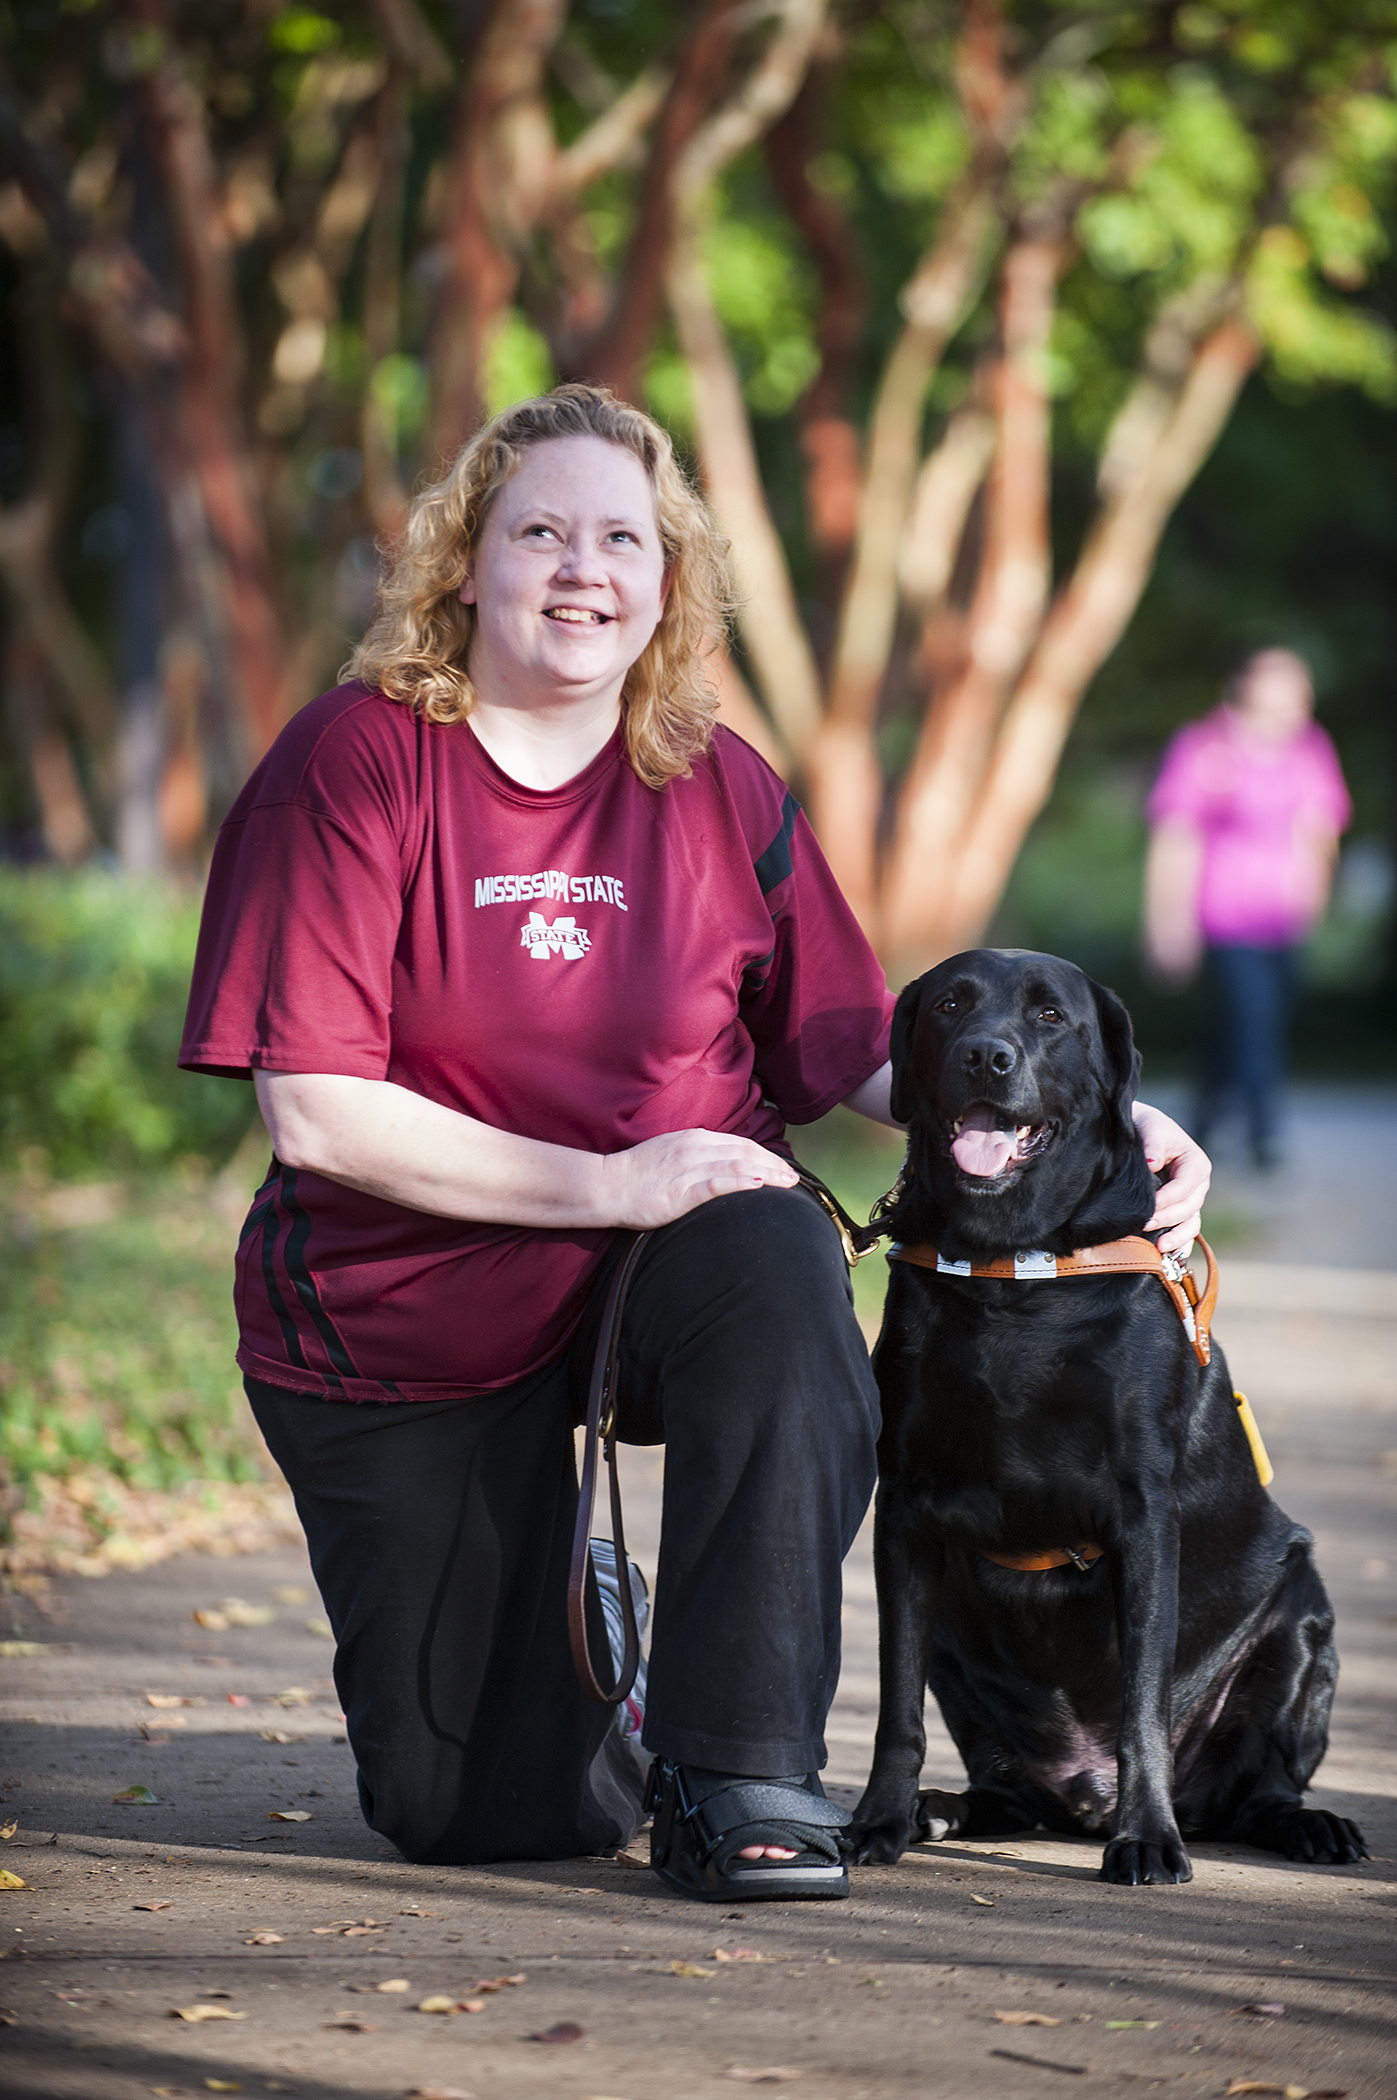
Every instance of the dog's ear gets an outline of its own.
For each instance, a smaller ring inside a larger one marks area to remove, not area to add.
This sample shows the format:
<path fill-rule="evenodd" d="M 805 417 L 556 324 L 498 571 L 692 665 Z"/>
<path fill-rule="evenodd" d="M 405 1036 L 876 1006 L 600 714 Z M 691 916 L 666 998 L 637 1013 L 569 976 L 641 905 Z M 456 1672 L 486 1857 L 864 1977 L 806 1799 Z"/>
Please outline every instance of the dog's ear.
<path fill-rule="evenodd" d="M 1113 991 L 1091 981 L 1091 988 L 1096 1008 L 1102 1051 L 1101 1079 L 1108 1109 L 1114 1111 L 1112 1136 L 1119 1139 L 1133 1138 L 1132 1104 L 1136 1096 L 1142 1060 L 1134 1042 L 1130 1017 L 1125 1005 Z"/>
<path fill-rule="evenodd" d="M 910 1123 L 916 1104 L 911 1072 L 911 1056 L 922 991 L 926 981 L 925 976 L 910 983 L 898 997 L 892 1022 L 890 1052 L 892 1071 L 890 1111 L 896 1121 L 903 1124 Z"/>
<path fill-rule="evenodd" d="M 1141 1067 L 1126 1009 L 1115 993 L 1093 983 L 1091 987 L 1098 1014 L 1101 1049 L 1095 1061 L 1104 1103 L 1104 1143 L 1092 1184 L 1063 1231 L 1070 1247 L 1092 1245 L 1140 1231 L 1154 1208 L 1155 1186 L 1131 1113 Z"/>

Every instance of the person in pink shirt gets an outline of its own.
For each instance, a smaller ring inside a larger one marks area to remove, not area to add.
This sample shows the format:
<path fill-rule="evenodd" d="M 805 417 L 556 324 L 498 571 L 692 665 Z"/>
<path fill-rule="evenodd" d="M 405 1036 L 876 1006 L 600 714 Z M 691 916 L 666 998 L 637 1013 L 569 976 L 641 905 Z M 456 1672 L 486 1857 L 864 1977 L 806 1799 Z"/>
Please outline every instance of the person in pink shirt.
<path fill-rule="evenodd" d="M 1193 1130 L 1201 1144 L 1232 1097 L 1241 1096 L 1254 1160 L 1264 1168 L 1278 1163 L 1279 1092 L 1284 1070 L 1285 1029 L 1295 951 L 1322 913 L 1327 900 L 1340 835 L 1351 817 L 1351 802 L 1332 741 L 1312 717 L 1314 698 L 1309 665 L 1289 648 L 1267 648 L 1247 658 L 1215 712 L 1177 732 L 1166 753 L 1148 805 L 1151 835 L 1146 874 L 1145 938 L 1148 960 L 1164 980 L 1184 984 L 1205 962 L 1213 1009 Z"/>

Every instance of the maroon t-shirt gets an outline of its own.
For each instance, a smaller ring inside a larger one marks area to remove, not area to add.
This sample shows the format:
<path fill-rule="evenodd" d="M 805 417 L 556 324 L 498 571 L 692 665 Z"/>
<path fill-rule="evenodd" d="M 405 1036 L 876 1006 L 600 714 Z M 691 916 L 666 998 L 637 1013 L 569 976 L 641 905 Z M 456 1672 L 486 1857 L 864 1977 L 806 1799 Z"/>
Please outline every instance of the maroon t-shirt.
<path fill-rule="evenodd" d="M 606 1154 L 674 1130 L 701 1126 L 779 1143 L 787 1122 L 812 1122 L 877 1070 L 886 1057 L 892 995 L 792 796 L 749 746 L 723 728 L 690 775 L 656 792 L 637 780 L 617 735 L 585 770 L 557 790 L 529 790 L 500 771 L 467 725 L 431 726 L 406 707 L 353 683 L 319 698 L 293 719 L 247 784 L 221 830 L 212 863 L 180 1063 L 190 1069 L 246 1077 L 253 1068 L 385 1079 L 505 1131 Z M 462 1222 L 415 1211 L 274 1161 L 245 1224 L 237 1260 L 238 1364 L 254 1377 L 295 1390 L 359 1401 L 477 1395 L 529 1375 L 567 1347 L 610 1234 Z"/>

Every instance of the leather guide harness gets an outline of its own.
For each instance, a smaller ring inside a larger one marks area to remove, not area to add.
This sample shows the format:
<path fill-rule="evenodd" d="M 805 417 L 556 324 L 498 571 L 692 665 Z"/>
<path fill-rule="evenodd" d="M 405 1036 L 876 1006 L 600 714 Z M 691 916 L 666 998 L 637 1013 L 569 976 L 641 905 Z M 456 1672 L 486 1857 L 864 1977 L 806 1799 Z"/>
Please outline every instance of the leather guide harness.
<path fill-rule="evenodd" d="M 1192 1272 L 1181 1257 L 1165 1254 L 1140 1234 L 1059 1255 L 1036 1251 L 979 1262 L 953 1262 L 928 1244 L 892 1245 L 887 1258 L 950 1275 L 1001 1280 L 1038 1281 L 1066 1277 L 1134 1272 L 1156 1275 L 1166 1288 L 1181 1319 L 1200 1365 L 1206 1367 L 1211 1359 L 1211 1327 L 1219 1290 L 1218 1264 L 1209 1243 L 1200 1235 L 1196 1243 L 1205 1259 L 1205 1281 L 1201 1294 Z M 1082 1572 L 1103 1555 L 1105 1549 L 1092 1542 L 1015 1556 L 980 1549 L 983 1557 L 1012 1570 L 1035 1572 L 1072 1565 Z M 1234 1398 L 1262 1486 L 1267 1486 L 1275 1475 L 1246 1395 L 1234 1391 Z"/>
<path fill-rule="evenodd" d="M 626 1297 L 649 1232 L 634 1233 L 609 1285 L 592 1371 L 586 1419 L 581 1486 L 569 1577 L 568 1618 L 572 1655 L 583 1690 L 596 1703 L 619 1705 L 632 1691 L 639 1662 L 639 1635 L 627 1571 L 616 1450 L 616 1431 L 621 1325 Z M 892 1244 L 886 1258 L 951 1276 L 1033 1282 L 1093 1275 L 1139 1273 L 1155 1275 L 1170 1294 L 1201 1367 L 1210 1363 L 1212 1321 L 1218 1295 L 1219 1273 L 1213 1250 L 1200 1235 L 1197 1243 L 1207 1265 L 1202 1292 L 1183 1258 L 1165 1254 L 1140 1234 L 1057 1256 L 1036 1250 L 977 1262 L 953 1262 L 925 1243 Z M 607 1465 L 625 1644 L 614 1690 L 603 1692 L 593 1667 L 586 1629 L 585 1599 L 599 1450 Z M 822 1182 L 802 1168 L 798 1180 L 831 1216 L 851 1268 L 877 1245 L 887 1229 L 874 1222 L 891 1211 L 898 1189 L 879 1200 L 868 1226 L 859 1226 Z M 982 1556 L 1014 1571 L 1035 1572 L 1071 1565 L 1084 1572 L 1105 1553 L 1099 1543 L 1088 1541 L 1020 1556 L 987 1552 Z M 1244 1394 L 1233 1394 L 1263 1488 L 1274 1476 L 1257 1424 Z"/>

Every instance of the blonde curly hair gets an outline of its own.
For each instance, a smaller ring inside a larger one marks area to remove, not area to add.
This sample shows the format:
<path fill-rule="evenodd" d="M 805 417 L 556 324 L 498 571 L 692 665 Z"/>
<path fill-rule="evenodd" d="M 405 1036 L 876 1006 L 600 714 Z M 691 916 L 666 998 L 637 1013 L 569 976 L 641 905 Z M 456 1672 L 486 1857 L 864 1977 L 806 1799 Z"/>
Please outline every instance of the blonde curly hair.
<path fill-rule="evenodd" d="M 652 418 L 596 386 L 570 382 L 501 412 L 468 442 L 444 477 L 415 496 L 381 590 L 378 613 L 343 671 L 442 725 L 467 719 L 475 698 L 466 666 L 476 613 L 457 598 L 490 504 L 532 446 L 555 439 L 593 435 L 633 453 L 645 469 L 652 488 L 670 587 L 657 630 L 627 675 L 622 693 L 623 732 L 629 761 L 643 783 L 657 789 L 689 772 L 692 759 L 708 749 L 719 704 L 708 661 L 725 636 L 731 603 L 726 544 L 676 460 L 670 438 Z"/>

